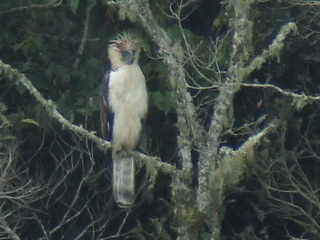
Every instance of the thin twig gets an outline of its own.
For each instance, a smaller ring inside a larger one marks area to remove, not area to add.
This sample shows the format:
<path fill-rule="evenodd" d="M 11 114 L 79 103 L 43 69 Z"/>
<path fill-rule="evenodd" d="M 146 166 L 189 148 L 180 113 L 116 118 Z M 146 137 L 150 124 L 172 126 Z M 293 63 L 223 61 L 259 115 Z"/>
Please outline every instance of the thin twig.
<path fill-rule="evenodd" d="M 86 44 L 89 30 L 90 11 L 91 10 L 87 10 L 86 15 L 84 26 L 83 34 L 79 47 L 77 51 L 77 57 L 74 63 L 73 68 L 77 68 L 78 65 L 80 61 L 80 58 L 84 51 L 85 45 Z"/>

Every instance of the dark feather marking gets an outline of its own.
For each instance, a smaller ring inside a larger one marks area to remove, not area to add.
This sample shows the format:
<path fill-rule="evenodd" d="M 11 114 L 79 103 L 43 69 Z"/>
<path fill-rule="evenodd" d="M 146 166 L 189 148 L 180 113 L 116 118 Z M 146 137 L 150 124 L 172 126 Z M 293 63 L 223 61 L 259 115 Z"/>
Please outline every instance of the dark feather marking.
<path fill-rule="evenodd" d="M 102 137 L 107 140 L 110 141 L 112 140 L 112 135 L 114 119 L 114 114 L 111 109 L 109 105 L 109 81 L 111 69 L 107 71 L 103 79 L 101 88 L 102 90 L 101 94 L 102 96 L 100 107 L 100 117 L 101 121 Z"/>

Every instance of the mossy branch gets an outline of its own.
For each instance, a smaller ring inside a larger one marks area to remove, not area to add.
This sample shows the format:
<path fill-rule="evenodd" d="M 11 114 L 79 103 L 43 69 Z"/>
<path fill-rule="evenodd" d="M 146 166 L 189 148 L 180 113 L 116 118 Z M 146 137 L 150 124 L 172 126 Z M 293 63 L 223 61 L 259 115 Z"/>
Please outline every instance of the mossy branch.
<path fill-rule="evenodd" d="M 212 172 L 214 167 L 213 162 L 217 160 L 217 151 L 219 144 L 219 138 L 222 132 L 224 122 L 228 121 L 228 110 L 231 106 L 234 95 L 240 88 L 240 86 L 247 85 L 242 81 L 255 70 L 259 69 L 266 62 L 271 58 L 279 55 L 283 47 L 285 39 L 290 32 L 298 30 L 296 26 L 293 22 L 288 23 L 283 26 L 270 46 L 262 52 L 262 54 L 256 57 L 246 66 L 246 57 L 241 55 L 246 54 L 246 39 L 249 34 L 245 34 L 245 32 L 250 33 L 252 26 L 246 18 L 248 7 L 245 12 L 242 5 L 236 4 L 235 11 L 235 15 L 238 19 L 234 26 L 235 28 L 235 33 L 233 37 L 233 52 L 227 73 L 227 77 L 224 83 L 219 88 L 220 92 L 216 101 L 215 110 L 208 135 L 209 149 L 203 149 L 203 160 L 199 165 L 199 181 L 204 185 L 203 189 L 199 188 L 199 203 L 208 203 L 206 204 L 201 204 L 200 208 L 205 209 L 204 206 L 209 205 L 209 196 L 207 196 L 208 201 L 205 201 L 206 193 L 205 183 L 207 182 L 208 174 Z M 306 98 L 300 96 L 299 101 L 296 101 L 297 108 L 302 108 Z M 250 6 L 251 2 L 247 2 L 248 6 Z M 216 161 L 215 166 L 219 165 Z"/>
<path fill-rule="evenodd" d="M 105 151 L 111 147 L 111 143 L 95 135 L 95 132 L 89 131 L 80 126 L 75 125 L 71 123 L 65 118 L 57 111 L 57 107 L 52 100 L 48 100 L 44 98 L 27 77 L 16 69 L 7 64 L 0 60 L 0 77 L 4 77 L 16 83 L 16 85 L 21 85 L 25 87 L 29 92 L 29 93 L 35 97 L 37 101 L 41 104 L 50 116 L 58 121 L 62 126 L 62 128 L 66 128 L 74 133 L 79 136 L 84 137 L 96 143 L 101 150 Z M 140 159 L 137 159 L 144 162 L 153 163 L 156 167 L 156 168 L 164 171 L 162 172 L 173 174 L 176 168 L 169 164 L 161 162 L 159 158 L 155 157 L 150 157 L 141 153 L 136 152 L 136 156 Z"/>
<path fill-rule="evenodd" d="M 248 39 L 252 36 L 252 23 L 249 21 L 248 16 L 252 1 L 231 1 L 230 3 L 234 10 L 234 17 L 232 20 L 231 24 L 234 30 L 232 41 L 232 51 L 228 68 L 223 84 L 219 89 L 219 93 L 214 106 L 214 112 L 207 135 L 207 143 L 201 150 L 198 171 L 199 187 L 197 193 L 197 203 L 199 211 L 206 214 L 211 213 L 210 208 L 212 202 L 212 198 L 208 192 L 209 176 L 215 171 L 217 171 L 218 163 L 218 149 L 220 142 L 220 137 L 223 131 L 224 125 L 228 120 L 229 111 L 232 106 L 235 93 L 240 89 L 240 85 L 243 81 L 244 77 L 244 73 L 243 71 L 245 63 L 249 57 L 247 49 L 248 45 L 252 40 Z M 220 227 L 218 220 L 214 220 L 216 226 L 212 226 L 217 235 Z M 219 210 L 213 213 L 213 217 L 218 214 Z"/>
<path fill-rule="evenodd" d="M 248 66 L 244 68 L 244 75 L 245 77 L 249 75 L 254 71 L 260 69 L 265 62 L 271 58 L 277 56 L 279 58 L 281 50 L 282 50 L 284 45 L 284 41 L 288 34 L 292 32 L 297 32 L 297 27 L 295 23 L 291 22 L 290 22 L 282 26 L 282 27 L 276 37 L 273 41 L 269 46 L 268 49 L 263 50 L 262 54 L 254 58 Z"/>
<path fill-rule="evenodd" d="M 214 198 L 214 202 L 219 206 L 222 202 L 223 196 L 226 190 L 234 186 L 239 183 L 248 169 L 255 163 L 255 159 L 254 155 L 255 149 L 260 143 L 262 138 L 263 138 L 276 129 L 279 125 L 279 120 L 274 120 L 265 127 L 262 131 L 255 135 L 249 138 L 239 149 L 235 151 L 230 148 L 222 147 L 219 151 L 218 159 L 220 163 L 218 169 L 211 174 L 209 178 L 210 180 L 209 184 L 212 198 Z"/>
<path fill-rule="evenodd" d="M 75 125 L 71 123 L 66 119 L 57 111 L 57 107 L 52 100 L 48 100 L 44 98 L 40 93 L 33 85 L 30 80 L 28 80 L 26 76 L 18 71 L 18 70 L 14 68 L 0 60 L 0 76 L 3 76 L 10 80 L 15 81 L 16 85 L 22 85 L 28 90 L 30 94 L 34 96 L 38 102 L 42 105 L 50 116 L 57 120 L 61 124 L 63 128 L 66 128 L 77 134 L 87 138 L 91 140 L 96 143 L 102 150 L 106 150 L 111 147 L 111 143 L 103 140 L 95 135 L 94 136 L 94 132 L 91 132 L 79 126 Z"/>

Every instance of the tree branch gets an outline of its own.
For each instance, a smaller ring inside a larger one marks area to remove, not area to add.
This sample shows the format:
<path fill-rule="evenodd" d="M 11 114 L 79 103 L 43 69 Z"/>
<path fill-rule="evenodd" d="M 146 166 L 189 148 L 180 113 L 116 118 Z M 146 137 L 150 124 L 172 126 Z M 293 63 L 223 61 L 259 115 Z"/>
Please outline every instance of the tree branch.
<path fill-rule="evenodd" d="M 179 130 L 179 136 L 177 137 L 179 150 L 178 157 L 181 162 L 182 169 L 177 175 L 173 175 L 172 188 L 172 192 L 176 207 L 176 217 L 179 218 L 178 223 L 178 234 L 185 236 L 189 234 L 185 227 L 191 224 L 185 224 L 185 221 L 193 221 L 193 219 L 189 219 L 182 214 L 194 211 L 192 202 L 194 202 L 194 192 L 192 188 L 193 168 L 191 157 L 191 152 L 194 145 L 199 146 L 203 143 L 204 129 L 199 123 L 191 95 L 187 90 L 183 57 L 183 49 L 177 44 L 172 44 L 171 40 L 165 31 L 159 25 L 151 12 L 148 0 L 126 0 L 119 2 L 120 10 L 120 15 L 128 18 L 134 22 L 139 22 L 154 42 L 158 47 L 158 53 L 168 68 L 170 82 L 174 92 L 174 96 L 177 102 L 177 108 L 176 108 L 178 119 L 177 126 Z"/>
<path fill-rule="evenodd" d="M 60 114 L 57 110 L 57 106 L 50 100 L 46 100 L 38 91 L 27 78 L 24 74 L 21 73 L 16 69 L 7 64 L 0 60 L 0 75 L 5 77 L 19 85 L 26 87 L 30 94 L 34 96 L 39 103 L 43 106 L 49 115 L 55 119 L 61 124 L 63 128 L 66 128 L 76 134 L 86 138 L 94 142 L 101 150 L 105 151 L 111 147 L 111 143 L 100 138 L 95 135 L 95 132 L 86 130 L 82 127 L 75 125 L 71 123 Z M 137 153 L 137 155 L 141 161 L 148 161 L 148 163 L 152 162 L 160 170 L 164 169 L 164 172 L 169 173 L 174 173 L 176 168 L 169 164 L 160 161 L 159 158 L 150 157 L 141 153 Z"/>
<path fill-rule="evenodd" d="M 74 63 L 73 68 L 77 68 L 80 61 L 80 58 L 84 51 L 85 45 L 87 41 L 89 29 L 90 15 L 91 10 L 93 5 L 89 5 L 87 8 L 86 12 L 86 16 L 84 24 L 83 33 L 80 44 L 77 51 L 77 57 Z"/>
<path fill-rule="evenodd" d="M 240 84 L 242 82 L 244 77 L 243 70 L 245 62 L 248 58 L 247 44 L 252 40 L 250 39 L 252 26 L 251 22 L 247 19 L 252 1 L 235 1 L 230 3 L 234 9 L 234 19 L 232 23 L 234 30 L 232 46 L 232 52 L 228 69 L 226 75 L 227 77 L 224 82 L 226 85 L 220 87 L 219 92 L 214 109 L 214 113 L 207 136 L 208 138 L 208 142 L 201 151 L 201 158 L 199 162 L 199 168 L 198 172 L 199 178 L 199 187 L 197 193 L 197 202 L 200 212 L 206 213 L 210 212 L 210 207 L 212 199 L 209 195 L 208 188 L 209 175 L 216 171 L 217 165 L 217 160 L 219 143 L 219 139 L 222 133 L 225 124 L 228 120 L 228 116 L 229 108 L 232 106 L 234 95 L 240 88 L 239 82 Z"/>
<path fill-rule="evenodd" d="M 272 44 L 269 45 L 268 49 L 263 50 L 263 52 L 258 56 L 254 58 L 248 66 L 243 69 L 244 74 L 244 78 L 245 77 L 249 75 L 254 71 L 260 69 L 263 64 L 270 58 L 276 57 L 277 55 L 279 59 L 279 56 L 284 44 L 284 41 L 288 34 L 293 31 L 293 32 L 297 32 L 297 27 L 295 23 L 291 22 L 290 22 L 282 26 L 282 27 L 276 37 L 273 41 Z"/>
<path fill-rule="evenodd" d="M 205 203 L 206 189 L 206 184 L 208 180 L 208 174 L 211 173 L 218 163 L 216 161 L 213 166 L 212 159 L 217 160 L 217 152 L 219 144 L 219 139 L 224 127 L 224 123 L 228 120 L 228 112 L 233 100 L 234 94 L 239 90 L 240 86 L 248 86 L 253 84 L 248 84 L 242 83 L 245 77 L 249 76 L 253 71 L 259 69 L 268 59 L 277 55 L 283 47 L 285 38 L 291 31 L 296 30 L 296 25 L 293 23 L 289 23 L 283 26 L 270 46 L 259 56 L 255 57 L 253 61 L 246 67 L 245 63 L 248 58 L 246 47 L 248 40 L 248 36 L 251 36 L 251 23 L 247 18 L 247 12 L 250 7 L 250 1 L 237 1 L 234 5 L 236 20 L 234 27 L 235 31 L 233 38 L 233 51 L 225 82 L 221 84 L 219 88 L 220 92 L 214 107 L 214 115 L 212 119 L 208 136 L 209 148 L 202 151 L 204 153 L 204 157 L 199 166 L 199 183 L 202 182 L 200 186 L 204 186 L 203 189 L 199 188 L 198 194 L 199 204 L 201 209 L 210 202 L 210 197 L 207 195 L 207 204 L 201 204 L 201 202 Z M 240 2 L 246 2 L 247 6 L 242 5 Z M 279 88 L 277 88 L 278 91 L 285 93 Z M 301 105 L 301 100 L 296 104 Z"/>
<path fill-rule="evenodd" d="M 15 231 L 11 229 L 5 220 L 1 217 L 0 220 L 0 228 L 3 228 L 4 230 L 8 235 L 9 238 L 10 236 L 10 239 L 15 240 L 21 240 L 21 238 L 17 235 Z"/>
<path fill-rule="evenodd" d="M 56 7 L 60 6 L 63 1 L 64 0 L 60 0 L 60 1 L 54 4 L 35 4 L 24 6 L 14 8 L 6 10 L 0 12 L 0 15 L 9 14 L 22 11 L 38 9 L 44 9 Z"/>

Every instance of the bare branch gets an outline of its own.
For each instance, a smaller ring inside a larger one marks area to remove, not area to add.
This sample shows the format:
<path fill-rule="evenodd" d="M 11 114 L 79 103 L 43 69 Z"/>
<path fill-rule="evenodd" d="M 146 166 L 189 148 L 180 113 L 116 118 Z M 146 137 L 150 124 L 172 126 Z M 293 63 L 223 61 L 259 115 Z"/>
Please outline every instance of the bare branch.
<path fill-rule="evenodd" d="M 88 8 L 86 12 L 86 16 L 84 25 L 82 38 L 79 46 L 77 52 L 77 57 L 74 63 L 73 68 L 77 68 L 80 61 L 80 58 L 84 51 L 87 40 L 89 30 L 89 26 L 90 16 L 91 8 L 89 5 Z"/>
<path fill-rule="evenodd" d="M 7 222 L 1 217 L 0 218 L 0 228 L 4 229 L 4 230 L 8 235 L 9 238 L 13 240 L 21 240 L 21 238 L 16 234 L 14 230 L 10 228 Z"/>
<path fill-rule="evenodd" d="M 35 4 L 19 7 L 14 8 L 2 11 L 1 13 L 0 11 L 0 15 L 9 14 L 17 12 L 29 10 L 33 10 L 40 9 L 40 10 L 45 9 L 57 7 L 59 7 L 63 1 L 64 0 L 60 0 L 59 2 L 52 4 Z"/>

